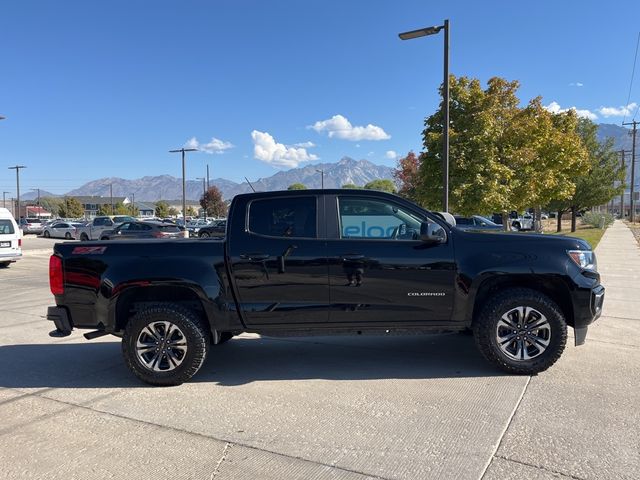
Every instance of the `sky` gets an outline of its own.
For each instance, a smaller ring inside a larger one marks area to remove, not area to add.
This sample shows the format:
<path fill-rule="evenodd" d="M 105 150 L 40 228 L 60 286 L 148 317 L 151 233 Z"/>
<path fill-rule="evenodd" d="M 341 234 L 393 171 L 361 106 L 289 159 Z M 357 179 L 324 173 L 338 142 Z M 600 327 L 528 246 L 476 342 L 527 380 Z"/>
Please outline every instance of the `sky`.
<path fill-rule="evenodd" d="M 442 81 L 443 34 L 406 41 L 399 40 L 397 33 L 451 21 L 450 73 L 478 78 L 483 82 L 495 75 L 522 82 L 518 97 L 524 102 L 539 95 L 551 111 L 573 108 L 597 122 L 618 124 L 633 117 L 640 102 L 640 70 L 628 99 L 633 60 L 640 26 L 640 2 L 630 1 L 439 1 L 317 0 L 299 1 L 219 0 L 215 1 L 113 0 L 107 2 L 6 0 L 0 4 L 0 115 L 7 117 L 0 121 L 0 189 L 15 194 L 15 171 L 6 168 L 21 163 L 21 191 L 37 188 L 60 194 L 100 177 L 138 178 L 148 175 L 181 175 L 180 158 L 167 150 L 188 146 L 201 149 L 187 157 L 187 179 L 202 177 L 208 162 L 212 176 L 238 181 L 269 176 L 280 170 L 311 163 L 336 162 L 345 156 L 391 166 L 410 150 L 420 151 L 423 120 L 438 108 L 438 87 Z"/>

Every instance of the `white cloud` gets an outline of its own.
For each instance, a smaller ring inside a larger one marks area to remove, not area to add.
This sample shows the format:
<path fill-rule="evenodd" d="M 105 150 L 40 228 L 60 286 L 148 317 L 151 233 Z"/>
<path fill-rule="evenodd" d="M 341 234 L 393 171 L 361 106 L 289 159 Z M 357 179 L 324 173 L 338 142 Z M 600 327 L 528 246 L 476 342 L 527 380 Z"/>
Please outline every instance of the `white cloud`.
<path fill-rule="evenodd" d="M 326 131 L 328 134 L 329 138 L 336 138 L 353 141 L 368 140 L 386 140 L 391 138 L 381 127 L 370 124 L 363 126 L 353 126 L 346 117 L 338 114 L 329 119 L 315 122 L 312 126 L 308 127 L 320 133 Z"/>
<path fill-rule="evenodd" d="M 387 159 L 396 159 L 398 155 L 397 154 L 395 151 L 391 150 L 388 150 L 385 155 Z"/>
<path fill-rule="evenodd" d="M 306 148 L 310 148 L 317 147 L 315 146 L 317 145 L 310 141 L 305 142 L 297 143 L 296 143 L 291 146 L 295 147 Z"/>
<path fill-rule="evenodd" d="M 548 105 L 543 107 L 552 113 L 562 113 L 571 110 L 575 111 L 578 116 L 584 118 L 591 120 L 595 120 L 599 117 L 596 114 L 586 109 L 577 109 L 576 107 L 562 108 L 557 102 L 553 101 Z"/>
<path fill-rule="evenodd" d="M 584 85 L 583 83 L 579 82 L 572 82 L 568 84 L 568 86 L 573 87 L 583 87 Z"/>
<path fill-rule="evenodd" d="M 193 137 L 185 143 L 184 148 L 195 148 L 201 151 L 211 154 L 217 153 L 218 154 L 224 153 L 225 151 L 234 147 L 234 145 L 228 142 L 212 137 L 210 142 L 202 144 L 195 138 L 197 137 Z"/>
<path fill-rule="evenodd" d="M 639 106 L 634 101 L 626 106 L 614 107 L 601 107 L 597 111 L 605 117 L 618 116 L 622 117 L 631 115 L 635 110 Z"/>
<path fill-rule="evenodd" d="M 318 159 L 317 155 L 313 154 L 309 154 L 305 148 L 284 145 L 276 142 L 274 138 L 269 133 L 253 130 L 251 135 L 254 145 L 254 158 L 274 166 L 295 168 L 301 163 Z"/>

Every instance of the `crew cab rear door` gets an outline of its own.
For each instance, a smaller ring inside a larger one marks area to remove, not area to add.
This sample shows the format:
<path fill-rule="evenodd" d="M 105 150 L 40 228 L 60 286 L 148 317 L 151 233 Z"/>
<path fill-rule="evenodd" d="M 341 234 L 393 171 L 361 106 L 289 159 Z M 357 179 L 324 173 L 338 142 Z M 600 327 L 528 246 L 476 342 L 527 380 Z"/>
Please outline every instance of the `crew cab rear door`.
<path fill-rule="evenodd" d="M 433 325 L 449 323 L 452 313 L 454 286 L 456 274 L 452 241 L 448 236 L 445 243 L 426 243 L 420 240 L 421 222 L 435 222 L 418 208 L 389 195 L 367 192 L 367 194 L 348 193 L 336 195 L 326 200 L 331 306 L 329 321 L 342 326 L 377 323 L 387 325 L 414 324 L 419 323 Z"/>
<path fill-rule="evenodd" d="M 227 234 L 229 265 L 243 319 L 247 326 L 314 324 L 326 324 L 328 319 L 329 293 L 324 222 L 319 221 L 323 216 L 322 195 L 302 194 L 298 195 L 287 194 L 280 196 L 266 194 L 262 196 L 237 197 L 230 216 L 230 223 Z"/>

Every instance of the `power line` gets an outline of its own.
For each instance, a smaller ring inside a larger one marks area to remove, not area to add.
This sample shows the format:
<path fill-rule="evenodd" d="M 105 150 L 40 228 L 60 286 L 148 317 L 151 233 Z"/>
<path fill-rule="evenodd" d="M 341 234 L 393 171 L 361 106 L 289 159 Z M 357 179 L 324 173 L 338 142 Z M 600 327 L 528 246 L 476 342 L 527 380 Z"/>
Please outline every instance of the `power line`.
<path fill-rule="evenodd" d="M 634 79 L 636 63 L 637 59 L 638 51 L 638 47 L 640 44 L 640 33 L 639 31 L 638 36 L 635 52 L 633 65 L 631 79 L 628 94 L 627 100 L 625 104 L 625 108 L 629 105 L 632 88 Z M 626 119 L 626 111 L 625 109 L 625 114 L 623 118 L 623 123 L 622 121 L 623 125 Z M 636 114 L 634 114 L 633 120 L 635 120 L 635 115 L 637 114 L 637 110 L 636 109 Z"/>

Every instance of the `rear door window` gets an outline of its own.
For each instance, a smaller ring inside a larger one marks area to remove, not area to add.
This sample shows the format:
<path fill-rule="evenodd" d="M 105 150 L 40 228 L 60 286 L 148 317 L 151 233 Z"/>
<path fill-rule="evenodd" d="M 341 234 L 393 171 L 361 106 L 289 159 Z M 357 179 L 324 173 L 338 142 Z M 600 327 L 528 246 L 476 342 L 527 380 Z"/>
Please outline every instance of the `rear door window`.
<path fill-rule="evenodd" d="M 0 219 L 0 235 L 4 235 L 13 234 L 15 233 L 15 230 L 13 224 L 10 220 L 4 219 Z"/>
<path fill-rule="evenodd" d="M 250 232 L 267 236 L 278 237 L 317 238 L 317 209 L 315 196 L 306 196 L 304 197 L 292 197 L 255 200 L 249 205 L 249 217 L 248 227 Z"/>

